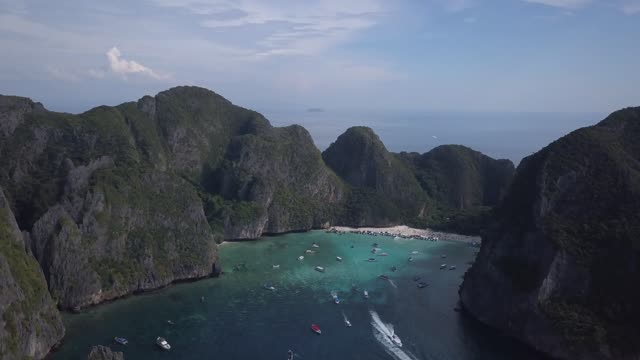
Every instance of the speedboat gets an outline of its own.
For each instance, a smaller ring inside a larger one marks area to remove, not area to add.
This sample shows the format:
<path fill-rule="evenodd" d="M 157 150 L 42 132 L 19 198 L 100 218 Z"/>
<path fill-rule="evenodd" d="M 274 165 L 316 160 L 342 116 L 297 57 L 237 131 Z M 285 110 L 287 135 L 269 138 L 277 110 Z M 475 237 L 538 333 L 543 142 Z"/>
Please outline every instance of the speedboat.
<path fill-rule="evenodd" d="M 457 268 L 455 267 L 457 266 L 453 265 L 449 267 L 449 270 L 454 270 Z"/>
<path fill-rule="evenodd" d="M 337 255 L 336 260 L 341 262 L 342 261 L 343 261 L 342 257 L 338 256 Z"/>
<path fill-rule="evenodd" d="M 352 327 L 352 325 L 349 320 L 345 317 L 344 322 L 346 327 Z"/>
<path fill-rule="evenodd" d="M 340 304 L 340 300 L 337 294 L 337 292 L 332 290 L 331 293 L 331 295 L 333 299 L 336 304 Z"/>
<path fill-rule="evenodd" d="M 389 277 L 386 275 L 383 274 L 379 276 L 379 278 L 385 280 L 389 280 Z"/>
<path fill-rule="evenodd" d="M 164 350 L 170 350 L 171 348 L 170 344 L 165 339 L 161 337 L 157 337 L 156 342 L 157 345 Z"/>
<path fill-rule="evenodd" d="M 441 264 L 440 267 L 441 270 L 447 268 L 447 264 Z"/>
<path fill-rule="evenodd" d="M 325 272 L 325 268 L 324 268 L 320 266 L 316 266 L 315 269 L 316 271 L 324 273 Z"/>
<path fill-rule="evenodd" d="M 376 259 L 374 258 L 370 258 L 367 260 L 365 261 L 372 262 L 376 262 Z"/>
<path fill-rule="evenodd" d="M 278 264 L 276 265 L 272 265 L 272 268 L 275 269 L 279 269 L 280 267 L 280 265 Z"/>
<path fill-rule="evenodd" d="M 321 330 L 318 325 L 314 324 L 312 324 L 311 327 L 312 331 L 313 331 L 318 334 L 321 334 Z"/>
<path fill-rule="evenodd" d="M 367 299 L 369 298 L 369 295 L 367 290 L 364 290 L 363 293 L 364 298 Z"/>
<path fill-rule="evenodd" d="M 305 253 L 310 254 L 312 254 L 316 252 L 313 250 L 309 250 L 309 249 L 305 251 Z"/>
<path fill-rule="evenodd" d="M 304 258 L 304 256 L 299 256 L 298 259 L 300 261 L 302 261 Z"/>
<path fill-rule="evenodd" d="M 411 254 L 419 254 L 419 252 L 417 251 L 412 251 Z"/>
<path fill-rule="evenodd" d="M 318 246 L 315 242 L 314 244 L 313 242 L 312 247 L 317 248 L 319 248 L 319 244 Z"/>
<path fill-rule="evenodd" d="M 268 284 L 264 284 L 263 287 L 264 289 L 272 291 L 274 291 L 277 289 L 273 286 Z"/>
<path fill-rule="evenodd" d="M 292 350 L 288 350 L 287 360 L 293 360 L 294 356 L 294 354 Z"/>
<path fill-rule="evenodd" d="M 402 343 L 400 339 L 396 334 L 392 332 L 390 336 L 389 337 L 390 339 L 396 346 L 401 347 L 402 347 Z"/>
<path fill-rule="evenodd" d="M 167 324 L 170 325 L 174 325 L 174 322 L 171 320 L 167 320 Z"/>
<path fill-rule="evenodd" d="M 128 344 L 128 340 L 126 338 L 120 337 L 115 337 L 114 340 L 117 343 L 122 345 L 126 345 Z"/>
<path fill-rule="evenodd" d="M 429 285 L 425 282 L 419 282 L 417 286 L 419 288 L 424 288 L 428 286 Z"/>
<path fill-rule="evenodd" d="M 388 253 L 384 252 L 377 255 L 378 256 L 388 256 Z"/>
<path fill-rule="evenodd" d="M 408 260 L 410 262 L 414 261 L 413 260 L 413 257 L 409 257 Z"/>

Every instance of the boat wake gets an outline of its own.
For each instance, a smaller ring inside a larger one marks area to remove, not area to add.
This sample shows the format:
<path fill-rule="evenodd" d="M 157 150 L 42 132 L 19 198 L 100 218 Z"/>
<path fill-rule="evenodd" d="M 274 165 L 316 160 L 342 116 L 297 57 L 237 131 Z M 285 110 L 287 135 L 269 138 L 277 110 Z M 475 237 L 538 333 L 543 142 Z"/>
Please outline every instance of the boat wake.
<path fill-rule="evenodd" d="M 393 326 L 392 324 L 385 324 L 380 318 L 376 311 L 370 310 L 371 319 L 371 324 L 373 328 L 373 334 L 376 339 L 383 347 L 386 352 L 396 360 L 419 360 L 413 354 L 395 345 L 390 338 L 394 333 Z"/>
<path fill-rule="evenodd" d="M 388 281 L 393 287 L 397 289 L 398 288 L 394 281 L 390 279 Z"/>

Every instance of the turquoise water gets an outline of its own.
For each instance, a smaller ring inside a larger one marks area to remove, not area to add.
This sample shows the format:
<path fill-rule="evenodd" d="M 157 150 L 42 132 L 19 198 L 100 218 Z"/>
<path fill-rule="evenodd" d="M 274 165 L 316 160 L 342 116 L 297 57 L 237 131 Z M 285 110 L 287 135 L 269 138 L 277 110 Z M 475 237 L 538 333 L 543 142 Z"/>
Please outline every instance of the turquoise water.
<path fill-rule="evenodd" d="M 288 348 L 294 350 L 297 359 L 533 359 L 540 358 L 521 346 L 492 332 L 455 311 L 458 285 L 476 250 L 462 243 L 410 240 L 350 234 L 340 235 L 315 232 L 272 237 L 250 242 L 227 243 L 220 247 L 221 263 L 226 273 L 219 278 L 178 285 L 149 294 L 131 297 L 97 307 L 77 315 L 65 315 L 67 335 L 61 348 L 53 354 L 52 359 L 84 359 L 91 345 L 103 344 L 124 352 L 126 359 L 285 359 Z M 171 352 L 162 352 L 154 344 L 156 336 L 164 336 L 172 346 Z M 393 346 L 386 335 L 390 330 L 390 323 L 404 344 L 402 348 Z M 370 251 L 374 242 L 390 256 L 375 256 Z M 417 274 L 430 285 L 424 289 L 418 289 L 413 279 Z M 113 336 L 127 337 L 128 346 L 112 344 Z M 321 327 L 322 335 L 314 334 L 309 328 L 313 322 Z M 442 262 L 457 266 L 456 270 L 439 270 Z M 339 305 L 334 303 L 330 294 L 333 289 L 342 300 Z M 353 325 L 350 329 L 345 326 L 342 316 L 347 316 Z M 266 282 L 277 289 L 271 292 L 263 288 Z M 326 267 L 324 274 L 314 270 L 316 265 Z M 413 263 L 407 260 L 412 251 L 417 251 Z M 377 278 L 381 274 L 388 274 L 390 281 Z M 362 296 L 363 289 L 369 290 L 369 300 Z M 373 263 L 364 260 L 374 256 L 378 261 Z M 306 249 L 316 250 L 316 254 L 305 254 Z M 336 256 L 342 256 L 343 262 L 336 261 Z M 300 255 L 306 256 L 302 262 L 297 259 Z M 389 270 L 393 266 L 397 267 L 396 273 Z M 320 248 L 311 248 L 314 241 Z"/>

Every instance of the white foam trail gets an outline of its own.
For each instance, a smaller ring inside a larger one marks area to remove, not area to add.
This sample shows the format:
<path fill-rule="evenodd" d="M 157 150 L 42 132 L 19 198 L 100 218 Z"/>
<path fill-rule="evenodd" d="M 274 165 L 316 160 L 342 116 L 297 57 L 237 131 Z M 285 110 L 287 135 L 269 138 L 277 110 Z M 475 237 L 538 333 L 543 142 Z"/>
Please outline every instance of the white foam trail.
<path fill-rule="evenodd" d="M 393 287 L 397 289 L 397 285 L 395 284 L 393 280 L 390 279 L 388 280 L 389 282 Z"/>
<path fill-rule="evenodd" d="M 392 335 L 393 327 L 391 324 L 387 325 L 384 324 L 377 313 L 371 310 L 370 312 L 372 319 L 371 323 L 373 327 L 373 335 L 383 347 L 386 352 L 396 360 L 419 360 L 414 355 L 409 352 L 404 350 L 393 343 L 389 337 Z"/>

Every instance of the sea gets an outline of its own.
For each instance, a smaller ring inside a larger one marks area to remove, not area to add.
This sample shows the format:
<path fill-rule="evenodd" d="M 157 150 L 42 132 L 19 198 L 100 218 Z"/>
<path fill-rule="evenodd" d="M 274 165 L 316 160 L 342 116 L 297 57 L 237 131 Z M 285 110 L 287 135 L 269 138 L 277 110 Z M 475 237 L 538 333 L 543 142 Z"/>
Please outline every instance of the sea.
<path fill-rule="evenodd" d="M 445 144 L 465 145 L 494 158 L 512 160 L 517 166 L 523 157 L 528 156 L 568 133 L 579 128 L 596 124 L 607 115 L 603 113 L 556 112 L 515 112 L 493 111 L 475 112 L 453 111 L 399 110 L 355 110 L 333 109 L 306 109 L 293 108 L 260 110 L 274 126 L 283 126 L 298 124 L 304 126 L 311 134 L 317 147 L 322 151 L 328 147 L 341 134 L 350 126 L 369 126 L 376 132 L 389 150 L 395 152 L 403 151 L 424 153 L 437 146 Z"/>
<path fill-rule="evenodd" d="M 458 291 L 463 275 L 473 261 L 478 248 L 459 242 L 418 240 L 356 234 L 334 234 L 318 231 L 295 233 L 251 241 L 225 243 L 219 247 L 223 273 L 220 277 L 179 284 L 146 294 L 133 296 L 91 308 L 79 314 L 64 314 L 63 318 L 67 332 L 61 347 L 50 357 L 55 360 L 85 359 L 91 345 L 105 345 L 122 352 L 127 360 L 176 359 L 190 360 L 211 359 L 287 359 L 287 350 L 293 350 L 296 359 L 315 360 L 349 359 L 444 360 L 531 360 L 544 358 L 526 347 L 481 324 L 459 311 Z M 170 351 L 161 350 L 155 343 L 157 336 L 165 337 L 172 347 Z M 117 336 L 129 339 L 126 346 L 115 344 L 112 339 Z M 389 338 L 393 333 L 401 339 L 402 347 L 395 345 Z M 322 332 L 319 336 L 311 330 L 312 323 L 318 325 Z M 334 303 L 332 291 L 338 296 L 339 304 Z M 371 251 L 375 244 L 379 249 L 375 255 Z M 429 285 L 418 289 L 418 281 Z M 324 267 L 324 272 L 316 271 L 317 266 Z M 346 327 L 345 318 L 353 325 Z"/>

